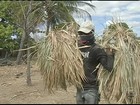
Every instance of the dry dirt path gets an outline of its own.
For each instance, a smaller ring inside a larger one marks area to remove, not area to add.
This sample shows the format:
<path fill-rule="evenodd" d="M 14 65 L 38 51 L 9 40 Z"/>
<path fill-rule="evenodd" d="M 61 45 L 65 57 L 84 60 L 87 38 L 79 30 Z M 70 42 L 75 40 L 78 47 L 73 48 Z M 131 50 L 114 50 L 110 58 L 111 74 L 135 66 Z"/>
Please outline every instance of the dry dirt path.
<path fill-rule="evenodd" d="M 34 67 L 31 68 L 31 72 L 32 86 L 27 86 L 26 81 L 26 67 L 25 65 L 21 65 L 19 66 L 6 66 L 0 67 L 0 104 L 75 104 L 75 93 L 76 91 L 74 87 L 73 86 L 69 87 L 67 92 L 63 90 L 59 90 L 54 94 L 49 94 L 43 90 L 43 85 L 41 77 L 40 72 Z M 101 104 L 103 101 L 102 99 L 102 101 Z"/>

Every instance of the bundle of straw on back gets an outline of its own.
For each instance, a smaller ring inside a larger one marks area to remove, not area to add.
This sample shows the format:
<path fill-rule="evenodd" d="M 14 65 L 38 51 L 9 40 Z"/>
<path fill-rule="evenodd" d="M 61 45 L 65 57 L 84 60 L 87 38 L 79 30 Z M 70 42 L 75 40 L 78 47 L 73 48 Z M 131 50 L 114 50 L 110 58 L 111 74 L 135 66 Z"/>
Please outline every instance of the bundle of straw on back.
<path fill-rule="evenodd" d="M 135 39 L 134 34 L 133 32 L 128 29 L 124 28 L 121 24 L 116 24 L 118 23 L 113 22 L 114 30 L 106 30 L 103 37 L 102 44 L 100 44 L 104 47 L 109 47 L 116 50 L 115 55 L 114 67 L 112 72 L 111 73 L 106 70 L 105 69 L 104 71 L 102 66 L 99 71 L 98 77 L 100 81 L 100 85 L 99 89 L 100 91 L 108 101 L 110 103 L 123 103 L 125 104 L 140 103 L 140 75 L 139 77 L 140 73 L 140 46 L 137 40 Z"/>
<path fill-rule="evenodd" d="M 81 53 L 77 45 L 77 38 L 74 29 L 76 28 L 72 26 L 74 25 L 69 25 L 64 31 L 63 29 L 52 31 L 48 34 L 46 39 L 41 43 L 40 43 L 38 51 L 38 59 L 37 63 L 40 69 L 45 85 L 45 90 L 46 88 L 49 92 L 53 92 L 55 88 L 56 89 L 61 88 L 66 90 L 68 86 L 72 84 L 72 85 L 82 88 L 81 81 L 85 79 L 85 77 L 83 67 L 83 62 L 81 57 Z"/>

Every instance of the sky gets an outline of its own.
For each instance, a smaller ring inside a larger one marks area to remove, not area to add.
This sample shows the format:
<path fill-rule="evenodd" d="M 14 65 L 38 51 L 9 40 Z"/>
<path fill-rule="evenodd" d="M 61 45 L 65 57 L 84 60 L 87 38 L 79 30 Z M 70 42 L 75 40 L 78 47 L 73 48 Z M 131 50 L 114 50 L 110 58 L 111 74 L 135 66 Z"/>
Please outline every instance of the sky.
<path fill-rule="evenodd" d="M 95 27 L 95 31 L 97 35 L 102 35 L 103 31 L 112 20 L 113 19 L 111 18 L 119 20 L 117 19 L 120 19 L 122 23 L 123 22 L 127 23 L 129 27 L 133 29 L 133 30 L 137 35 L 138 36 L 140 37 L 140 1 L 91 1 L 92 4 L 96 7 L 94 12 L 92 9 L 91 9 L 85 6 L 81 8 L 87 10 L 92 16 L 92 20 Z M 81 19 L 76 19 L 77 23 L 79 23 L 79 24 L 83 22 L 85 20 Z M 89 1 L 88 1 L 86 2 L 91 2 Z"/>
<path fill-rule="evenodd" d="M 95 11 L 90 8 L 85 6 L 79 7 L 80 8 L 87 10 L 92 16 L 92 20 L 95 28 L 95 32 L 97 36 L 98 36 L 102 35 L 103 31 L 109 24 L 112 20 L 112 18 L 117 20 L 120 19 L 122 23 L 123 22 L 127 23 L 130 28 L 136 33 L 139 38 L 140 36 L 140 1 L 90 1 L 86 1 L 84 2 L 88 2 L 92 4 L 96 7 L 95 10 Z M 78 24 L 82 24 L 84 20 L 83 18 L 78 18 L 74 17 Z M 41 25 L 39 26 L 40 31 L 45 30 L 46 30 L 46 26 L 45 25 Z M 41 34 L 43 34 L 42 32 Z"/>

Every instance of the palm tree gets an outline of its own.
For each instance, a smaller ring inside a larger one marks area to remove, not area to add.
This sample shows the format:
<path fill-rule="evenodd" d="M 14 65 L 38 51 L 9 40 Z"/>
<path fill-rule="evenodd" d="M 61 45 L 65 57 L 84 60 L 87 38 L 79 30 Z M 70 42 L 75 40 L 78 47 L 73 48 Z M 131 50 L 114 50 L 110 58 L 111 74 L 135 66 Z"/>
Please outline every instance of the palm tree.
<path fill-rule="evenodd" d="M 86 5 L 90 7 L 94 10 L 95 6 L 94 6 L 89 3 L 82 1 L 54 1 L 48 0 L 44 1 L 17 1 L 13 2 L 9 1 L 8 2 L 7 14 L 11 16 L 14 19 L 10 22 L 13 23 L 17 26 L 17 27 L 22 29 L 23 30 L 23 34 L 21 39 L 20 48 L 20 49 L 24 49 L 23 48 L 25 44 L 25 40 L 27 42 L 26 38 L 27 40 L 30 31 L 33 31 L 37 24 L 43 21 L 43 19 L 47 21 L 47 32 L 50 30 L 54 29 L 56 25 L 63 24 L 61 23 L 75 21 L 72 15 L 74 13 L 82 17 L 84 16 L 88 16 L 91 20 L 91 16 L 86 10 L 78 8 L 78 6 L 82 6 Z M 17 64 L 20 64 L 20 62 L 22 54 L 23 51 L 19 51 L 17 58 Z"/>
<path fill-rule="evenodd" d="M 95 7 L 95 6 L 89 3 L 82 1 L 56 1 L 48 0 L 41 2 L 45 5 L 43 6 L 46 13 L 45 12 L 44 17 L 46 17 L 47 23 L 47 34 L 49 31 L 50 30 L 54 29 L 55 26 L 63 23 L 68 22 L 74 21 L 75 23 L 75 20 L 72 14 L 75 13 L 78 15 L 76 16 L 82 17 L 87 16 L 87 19 L 88 17 L 91 21 L 92 17 L 91 19 L 91 14 L 87 11 L 78 7 L 79 6 L 83 6 L 85 5 L 91 7 L 94 11 Z"/>
<path fill-rule="evenodd" d="M 43 22 L 42 18 L 43 14 L 40 13 L 43 13 L 41 9 L 37 9 L 35 8 L 39 8 L 36 6 L 41 6 L 41 3 L 40 2 L 30 1 L 31 2 L 27 1 L 17 1 L 15 2 L 11 2 L 9 6 L 9 7 L 13 8 L 11 9 L 13 20 L 14 18 L 13 23 L 15 23 L 20 29 L 21 27 L 22 33 L 21 41 L 20 44 L 20 48 L 18 49 L 23 49 L 25 47 L 25 48 L 28 46 L 25 46 L 25 43 L 27 44 L 28 42 L 29 33 L 32 31 L 34 31 L 34 27 L 36 27 L 38 23 L 40 23 L 42 20 Z M 16 64 L 20 64 L 22 53 L 24 51 L 19 51 L 16 62 L 18 63 Z M 32 10 L 36 9 L 35 11 Z"/>
<path fill-rule="evenodd" d="M 11 23 L 12 23 L 17 26 L 17 27 L 22 29 L 22 35 L 19 49 L 23 49 L 25 46 L 25 48 L 30 47 L 29 33 L 34 30 L 34 29 L 37 25 L 38 24 L 43 21 L 43 19 L 47 20 L 47 29 L 48 31 L 54 29 L 56 25 L 63 24 L 61 23 L 75 21 L 72 15 L 73 12 L 76 12 L 82 16 L 84 16 L 80 14 L 86 13 L 89 17 L 91 17 L 89 13 L 88 12 L 77 7 L 79 5 L 88 5 L 94 9 L 94 6 L 85 2 L 81 1 L 55 1 L 47 0 L 45 1 L 19 1 L 11 2 L 12 1 L 4 2 L 2 3 L 8 3 L 7 13 L 7 15 L 11 16 L 12 20 Z M 30 85 L 31 85 L 30 71 L 30 50 L 28 50 L 27 53 L 27 84 Z M 20 50 L 17 57 L 17 64 L 20 64 L 20 62 L 23 51 Z"/>
<path fill-rule="evenodd" d="M 79 8 L 78 7 L 78 6 L 82 6 L 86 5 L 90 7 L 94 10 L 95 8 L 95 6 L 89 3 L 82 1 L 56 1 L 48 0 L 44 1 L 32 2 L 34 6 L 34 7 L 31 8 L 29 12 L 27 12 L 27 16 L 31 14 L 33 14 L 29 17 L 34 17 L 33 21 L 37 20 L 41 20 L 37 22 L 32 22 L 34 23 L 32 27 L 28 27 L 28 29 L 30 29 L 34 27 L 39 23 L 43 21 L 44 18 L 47 22 L 47 31 L 46 33 L 50 32 L 48 31 L 54 29 L 56 25 L 59 25 L 63 23 L 68 22 L 74 21 L 75 22 L 74 18 L 73 18 L 72 14 L 75 13 L 80 17 L 84 17 L 85 16 L 89 18 L 90 20 L 92 19 L 90 13 L 87 11 L 83 9 Z M 20 51 L 17 58 L 17 64 L 19 64 L 19 61 L 21 57 Z M 24 41 L 21 41 L 21 45 L 23 45 L 22 42 Z M 26 38 L 22 38 L 23 40 Z M 29 25 L 31 23 L 30 21 Z M 21 1 L 20 4 L 21 6 Z M 26 3 L 28 3 L 27 1 Z M 23 11 L 25 12 L 27 11 Z M 22 13 L 24 14 L 26 13 Z M 21 19 L 20 21 L 22 21 Z M 20 48 L 22 48 L 21 46 Z M 22 2 L 23 4 L 23 1 Z"/>
<path fill-rule="evenodd" d="M 42 21 L 42 16 L 43 16 L 42 12 L 40 12 L 42 10 L 40 9 L 36 9 L 36 11 L 31 11 L 35 8 L 38 8 L 35 6 L 39 6 L 40 2 L 28 1 L 16 1 L 14 2 L 9 2 L 9 7 L 11 8 L 8 8 L 9 12 L 9 16 L 11 14 L 12 19 L 13 17 L 13 23 L 17 25 L 22 31 L 21 41 L 20 42 L 20 46 L 16 62 L 18 63 L 16 64 L 20 64 L 21 59 L 23 52 L 22 50 L 21 52 L 21 49 L 30 47 L 30 43 L 29 34 L 32 30 L 33 31 L 35 26 Z M 27 68 L 26 72 L 27 76 L 27 85 L 31 85 L 30 67 L 30 60 L 31 58 L 30 53 L 30 49 L 28 49 L 27 52 Z M 40 14 L 39 16 L 39 12 L 40 13 Z"/>

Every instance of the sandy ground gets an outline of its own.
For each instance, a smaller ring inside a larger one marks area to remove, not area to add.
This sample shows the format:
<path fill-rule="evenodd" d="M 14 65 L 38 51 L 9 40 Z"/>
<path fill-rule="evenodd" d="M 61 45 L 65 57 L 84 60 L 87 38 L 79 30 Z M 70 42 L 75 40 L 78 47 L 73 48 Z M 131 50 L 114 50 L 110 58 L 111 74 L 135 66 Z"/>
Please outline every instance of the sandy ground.
<path fill-rule="evenodd" d="M 39 71 L 33 66 L 32 66 L 31 70 L 31 74 L 32 86 L 27 86 L 26 79 L 26 67 L 25 65 L 22 65 L 18 66 L 1 66 L 0 69 L 0 104 L 75 104 L 75 95 L 76 91 L 74 87 L 72 86 L 68 88 L 68 91 L 60 90 L 56 91 L 56 93 L 54 94 L 48 94 L 45 90 L 44 92 L 43 86 L 42 79 Z M 101 103 L 103 103 L 103 99 L 102 98 Z M 17 76 L 18 75 L 20 76 Z"/>

